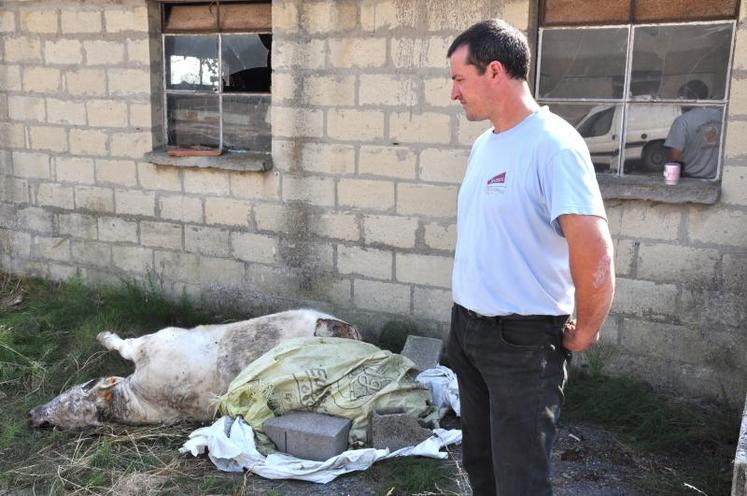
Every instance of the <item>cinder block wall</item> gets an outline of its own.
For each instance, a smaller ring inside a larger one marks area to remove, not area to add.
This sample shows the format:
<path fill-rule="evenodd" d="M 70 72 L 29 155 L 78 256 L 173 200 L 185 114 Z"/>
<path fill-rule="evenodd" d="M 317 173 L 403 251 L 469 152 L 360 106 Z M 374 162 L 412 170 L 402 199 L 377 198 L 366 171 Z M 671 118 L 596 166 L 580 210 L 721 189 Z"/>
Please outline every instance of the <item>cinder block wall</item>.
<path fill-rule="evenodd" d="M 489 124 L 467 122 L 459 106 L 450 102 L 446 49 L 455 35 L 477 19 L 500 15 L 535 37 L 536 1 L 461 1 L 457 12 L 447 0 L 276 0 L 273 4 L 273 171 L 262 173 L 155 166 L 141 160 L 143 154 L 161 141 L 160 47 L 157 8 L 145 0 L 46 1 L 5 1 L 0 8 L 0 30 L 3 42 L 0 75 L 0 268 L 61 279 L 77 273 L 91 283 L 152 275 L 171 293 L 186 292 L 251 308 L 269 309 L 308 305 L 330 310 L 361 325 L 372 338 L 387 320 L 405 319 L 417 322 L 426 334 L 444 335 L 449 315 L 456 195 L 472 140 Z M 747 48 L 742 9 L 732 81 L 722 199 L 716 206 L 672 205 L 638 201 L 608 201 L 607 206 L 617 250 L 618 296 L 604 335 L 604 359 L 610 370 L 634 374 L 654 383 L 698 395 L 723 396 L 741 402 L 747 381 L 747 348 L 744 329 L 747 295 L 743 281 L 747 268 L 747 150 L 743 136 L 747 114 Z"/>

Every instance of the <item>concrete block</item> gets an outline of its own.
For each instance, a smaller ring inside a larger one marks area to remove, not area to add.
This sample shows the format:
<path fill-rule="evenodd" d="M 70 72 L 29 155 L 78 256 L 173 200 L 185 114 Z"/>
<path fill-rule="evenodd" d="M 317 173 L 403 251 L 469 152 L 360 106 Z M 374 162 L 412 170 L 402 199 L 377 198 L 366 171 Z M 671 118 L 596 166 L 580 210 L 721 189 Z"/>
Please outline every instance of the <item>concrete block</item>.
<path fill-rule="evenodd" d="M 198 169 L 196 170 L 183 170 L 184 188 L 185 192 L 189 193 L 206 194 L 212 194 L 222 196 L 230 196 L 230 185 L 228 172 Z"/>
<path fill-rule="evenodd" d="M 453 39 L 452 37 L 436 37 L 424 38 L 392 38 L 390 52 L 392 62 L 396 68 L 410 69 L 429 68 L 447 69 L 448 65 L 448 60 L 446 54 Z"/>
<path fill-rule="evenodd" d="M 457 119 L 457 138 L 460 145 L 467 146 L 471 146 L 477 137 L 478 137 L 490 127 L 490 124 L 483 121 L 469 121 L 463 113 L 459 113 Z"/>
<path fill-rule="evenodd" d="M 140 129 L 153 127 L 153 107 L 148 103 L 143 103 L 129 102 L 129 126 Z"/>
<path fill-rule="evenodd" d="M 153 268 L 153 249 L 136 246 L 114 246 L 112 249 L 113 266 L 124 271 L 132 272 L 142 274 Z"/>
<path fill-rule="evenodd" d="M 243 227 L 247 226 L 251 209 L 251 205 L 245 201 L 220 198 L 205 198 L 205 224 L 229 225 Z"/>
<path fill-rule="evenodd" d="M 375 210 L 389 210 L 393 208 L 395 204 L 395 186 L 393 182 L 384 180 L 340 179 L 337 186 L 338 198 L 339 206 Z"/>
<path fill-rule="evenodd" d="M 73 188 L 69 186 L 64 186 L 58 183 L 39 183 L 37 191 L 36 197 L 38 206 L 49 206 L 72 210 L 74 209 L 74 195 Z"/>
<path fill-rule="evenodd" d="M 58 10 L 49 8 L 35 8 L 22 8 L 20 11 L 20 21 L 22 30 L 27 32 L 36 33 L 58 33 Z"/>
<path fill-rule="evenodd" d="M 41 43 L 38 39 L 25 37 L 15 37 L 7 39 L 4 43 L 4 56 L 5 62 L 12 63 L 18 62 L 33 63 L 42 63 L 42 58 Z"/>
<path fill-rule="evenodd" d="M 26 148 L 26 129 L 24 125 L 20 123 L 0 122 L 0 140 L 6 148 Z M 32 134 L 36 134 L 37 142 L 41 141 L 42 145 L 50 145 L 57 146 L 57 142 L 48 143 L 45 139 L 45 135 L 39 131 L 33 132 L 32 130 Z M 37 146 L 32 143 L 32 147 L 35 149 L 43 149 L 56 151 L 48 146 Z"/>
<path fill-rule="evenodd" d="M 89 100 L 85 105 L 88 118 L 88 125 L 94 127 L 127 127 L 129 115 L 127 103 L 123 101 L 113 100 Z"/>
<path fill-rule="evenodd" d="M 176 196 L 161 196 L 158 200 L 159 209 L 161 218 L 166 219 L 184 222 L 202 223 L 203 215 L 202 199 L 178 195 Z"/>
<path fill-rule="evenodd" d="M 327 133 L 331 138 L 350 141 L 373 141 L 384 137 L 384 113 L 377 110 L 336 109 L 328 111 L 327 118 Z"/>
<path fill-rule="evenodd" d="M 115 190 L 115 210 L 118 214 L 147 216 L 152 217 L 155 215 L 155 194 L 151 192 L 145 192 L 137 190 Z"/>
<path fill-rule="evenodd" d="M 120 131 L 112 134 L 111 141 L 111 156 L 128 157 L 138 159 L 142 158 L 143 154 L 152 150 L 153 144 L 152 140 L 153 136 L 151 132 L 133 133 L 124 133 Z"/>
<path fill-rule="evenodd" d="M 286 414 L 266 420 L 263 425 L 263 430 L 281 451 L 300 458 L 310 460 L 325 461 L 347 450 L 348 446 L 348 435 L 352 423 L 349 419 L 312 412 L 290 412 Z"/>
<path fill-rule="evenodd" d="M 721 194 L 721 202 L 727 204 L 739 206 L 747 206 L 747 167 L 733 167 L 725 166 L 722 171 Z"/>
<path fill-rule="evenodd" d="M 421 371 L 432 368 L 438 365 L 442 356 L 443 342 L 441 339 L 412 335 L 408 335 L 404 346 L 400 354 L 408 358 L 414 362 L 417 370 Z"/>
<path fill-rule="evenodd" d="M 677 286 L 673 284 L 659 284 L 649 281 L 622 278 L 618 278 L 616 282 L 616 292 L 612 307 L 612 313 L 634 314 L 639 316 L 652 314 L 657 315 L 676 315 Z"/>
<path fill-rule="evenodd" d="M 70 241 L 64 238 L 53 237 L 49 238 L 45 237 L 36 237 L 33 241 L 32 249 L 38 257 L 49 260 L 62 261 L 70 261 Z"/>
<path fill-rule="evenodd" d="M 0 33 L 10 33 L 14 32 L 16 28 L 15 13 L 11 11 L 4 11 L 0 13 Z"/>
<path fill-rule="evenodd" d="M 450 107 L 456 104 L 450 98 L 451 82 L 448 78 L 438 77 L 440 78 L 424 79 L 424 99 L 426 104 L 435 107 Z"/>
<path fill-rule="evenodd" d="M 0 66 L 0 82 L 7 91 L 22 91 L 21 65 L 12 65 L 4 64 Z"/>
<path fill-rule="evenodd" d="M 93 159 L 69 157 L 55 157 L 54 162 L 55 174 L 58 181 L 70 182 L 86 184 L 94 184 L 94 164 Z"/>
<path fill-rule="evenodd" d="M 140 224 L 140 235 L 142 245 L 157 248 L 162 248 L 178 250 L 182 250 L 182 225 L 169 223 L 160 222 L 142 221 Z"/>
<path fill-rule="evenodd" d="M 368 435 L 368 439 L 372 447 L 378 449 L 388 449 L 392 452 L 405 447 L 414 446 L 427 439 L 432 435 L 432 431 L 421 427 L 417 419 L 404 413 L 374 410 L 369 418 Z"/>
<path fill-rule="evenodd" d="M 396 274 L 396 281 L 421 285 L 435 286 L 445 288 L 450 288 L 453 258 L 449 257 L 429 255 L 397 253 L 395 258 Z"/>
<path fill-rule="evenodd" d="M 427 246 L 436 249 L 454 251 L 456 240 L 456 224 L 452 223 L 445 224 L 437 223 L 429 223 L 425 225 L 425 242 Z"/>
<path fill-rule="evenodd" d="M 17 121 L 37 121 L 42 122 L 46 121 L 46 117 L 45 102 L 43 98 L 19 96 L 8 96 L 8 114 L 11 119 Z"/>
<path fill-rule="evenodd" d="M 277 49 L 273 48 L 276 53 L 273 53 L 273 69 L 294 69 L 298 66 L 302 66 L 305 69 L 320 69 L 325 66 L 326 44 L 326 39 L 320 39 L 296 43 L 288 41 L 277 45 Z M 273 108 L 273 113 L 275 112 L 275 108 Z"/>
<path fill-rule="evenodd" d="M 48 154 L 40 153 L 22 152 L 18 151 L 12 153 L 13 161 L 13 173 L 16 177 L 29 178 L 35 178 L 50 179 L 50 157 Z"/>
<path fill-rule="evenodd" d="M 128 39 L 126 44 L 127 50 L 127 60 L 132 64 L 149 66 L 151 62 L 150 44 L 150 40 L 146 38 L 147 39 Z"/>
<path fill-rule="evenodd" d="M 434 320 L 445 323 L 450 321 L 451 310 L 453 302 L 451 290 L 415 287 L 414 291 L 413 300 L 413 313 L 416 318 L 421 318 Z"/>
<path fill-rule="evenodd" d="M 151 88 L 151 84 L 150 71 L 146 69 L 107 69 L 109 88 L 110 95 L 126 96 L 139 95 L 149 95 Z"/>
<path fill-rule="evenodd" d="M 356 25 L 357 21 L 357 9 L 355 3 L 322 2 L 324 3 L 306 3 L 302 4 L 301 24 L 303 28 L 310 33 L 326 33 L 353 29 Z"/>
<path fill-rule="evenodd" d="M 86 125 L 86 116 L 85 105 L 81 102 L 75 102 L 51 98 L 47 98 L 47 122 L 57 124 Z M 79 143 L 79 139 L 84 130 L 75 129 L 71 131 L 71 137 L 76 135 L 76 145 L 81 145 L 75 149 L 80 150 L 92 149 L 101 150 L 101 136 L 99 136 L 95 146 L 88 145 Z M 91 131 L 85 131 L 84 137 L 90 135 Z"/>
<path fill-rule="evenodd" d="M 63 127 L 43 126 L 29 126 L 29 133 L 30 141 L 32 149 L 41 150 L 47 150 L 55 152 L 64 152 L 68 150 L 67 129 Z"/>
<path fill-rule="evenodd" d="M 301 109 L 286 107 L 277 107 L 273 106 L 271 114 L 273 137 L 298 137 L 319 138 L 324 135 L 324 113 L 322 110 L 310 109 Z"/>
<path fill-rule="evenodd" d="M 139 162 L 137 165 L 137 173 L 139 180 L 140 186 L 145 189 L 168 191 L 181 191 L 182 186 L 178 168 L 172 167 L 156 166 L 153 164 L 145 162 Z"/>
<path fill-rule="evenodd" d="M 114 195 L 112 189 L 95 187 L 77 186 L 75 189 L 75 199 L 76 209 L 84 209 L 99 212 L 114 212 Z"/>
<path fill-rule="evenodd" d="M 77 263 L 85 265 L 92 265 L 102 267 L 111 267 L 112 261 L 112 250 L 110 244 L 91 241 L 72 241 L 72 260 Z"/>
<path fill-rule="evenodd" d="M 98 220 L 99 241 L 120 242 L 125 242 L 138 243 L 137 222 L 124 220 L 124 219 L 113 217 L 100 217 Z"/>
<path fill-rule="evenodd" d="M 199 257 L 193 254 L 169 251 L 155 251 L 154 255 L 155 269 L 161 276 L 169 280 L 195 284 L 199 284 Z"/>
<path fill-rule="evenodd" d="M 304 144 L 300 146 L 300 159 L 298 164 L 304 171 L 338 175 L 347 175 L 355 173 L 355 148 L 349 145 L 329 144 Z"/>
<path fill-rule="evenodd" d="M 199 283 L 204 287 L 208 286 L 222 288 L 234 288 L 243 286 L 244 280 L 245 267 L 243 263 L 232 260 L 217 258 L 204 257 L 200 257 L 199 270 Z"/>
<path fill-rule="evenodd" d="M 286 175 L 282 179 L 283 199 L 287 201 L 302 201 L 321 206 L 333 206 L 335 203 L 335 183 L 333 178 L 323 177 L 310 177 L 306 176 L 302 177 Z"/>
<path fill-rule="evenodd" d="M 22 81 L 24 93 L 57 93 L 60 87 L 61 73 L 59 69 L 31 66 L 23 69 Z"/>
<path fill-rule="evenodd" d="M 368 249 L 355 246 L 350 247 L 342 245 L 338 245 L 337 264 L 338 271 L 342 274 L 356 274 L 377 279 L 391 280 L 393 270 L 393 256 L 392 252 L 369 248 Z"/>
<path fill-rule="evenodd" d="M 67 213 L 57 215 L 57 228 L 60 235 L 93 240 L 98 239 L 98 228 L 96 216 L 91 215 L 84 215 L 76 213 Z"/>
<path fill-rule="evenodd" d="M 360 18 L 362 28 L 367 31 L 378 31 L 405 26 L 414 26 L 419 16 L 418 9 L 412 4 L 408 2 L 397 2 L 393 0 L 388 0 L 384 1 L 373 1 L 363 2 L 361 6 Z"/>
<path fill-rule="evenodd" d="M 247 173 L 234 173 L 230 175 L 230 189 L 233 196 L 244 199 L 253 199 L 276 200 L 280 198 L 280 178 L 279 174 L 259 174 L 255 172 L 249 172 Z"/>
<path fill-rule="evenodd" d="M 364 146 L 360 147 L 359 158 L 359 165 L 358 170 L 360 175 L 371 174 L 369 175 L 392 177 L 392 178 L 415 179 L 416 175 L 416 163 L 417 157 L 415 153 L 406 147 L 398 146 Z"/>
<path fill-rule="evenodd" d="M 456 186 L 439 186 L 423 184 L 407 183 L 399 183 L 397 186 L 397 213 L 407 215 L 421 215 L 431 217 L 441 217 L 456 218 L 456 205 L 458 189 Z"/>
<path fill-rule="evenodd" d="M 387 56 L 387 40 L 384 38 L 359 38 L 350 37 L 346 38 L 329 40 L 329 46 L 330 52 L 329 59 L 332 67 L 347 68 L 360 67 L 364 68 L 381 67 L 385 65 Z"/>
<path fill-rule="evenodd" d="M 272 99 L 276 102 L 293 100 L 295 97 L 297 87 L 295 78 L 293 74 L 272 72 Z"/>
<path fill-rule="evenodd" d="M 132 7 L 128 9 L 117 9 L 107 10 L 104 12 L 105 20 L 105 28 L 108 33 L 116 33 L 129 31 L 144 32 L 148 32 L 148 18 L 147 7 Z"/>
<path fill-rule="evenodd" d="M 272 6 L 273 14 L 273 31 L 277 30 L 291 32 L 297 32 L 299 29 L 299 15 L 297 5 L 294 3 L 289 1 L 287 2 L 277 2 Z"/>
<path fill-rule="evenodd" d="M 380 311 L 389 313 L 404 314 L 410 314 L 410 286 L 402 284 L 356 279 L 353 284 L 354 300 L 356 307 L 368 310 Z"/>
<path fill-rule="evenodd" d="M 331 76 L 315 76 L 311 75 L 303 79 L 303 84 L 302 101 L 307 104 L 325 106 L 351 106 L 355 105 L 356 91 L 356 76 L 350 76 L 339 75 Z"/>
<path fill-rule="evenodd" d="M 101 12 L 97 11 L 67 11 L 63 10 L 61 13 L 61 18 L 62 34 L 68 34 L 91 33 L 99 33 L 102 29 L 102 21 Z"/>
<path fill-rule="evenodd" d="M 65 86 L 67 93 L 73 96 L 103 96 L 107 94 L 107 87 L 106 74 L 104 70 L 96 69 L 79 69 L 65 72 L 64 76 L 65 80 Z"/>
<path fill-rule="evenodd" d="M 691 207 L 689 213 L 689 220 L 687 228 L 689 238 L 695 241 L 743 248 L 747 242 L 747 231 L 744 227 L 747 216 L 743 210 L 727 208 L 706 207 Z"/>
<path fill-rule="evenodd" d="M 439 182 L 455 184 L 460 184 L 464 176 L 469 155 L 469 149 L 440 149 L 430 148 L 422 151 L 420 155 L 419 176 L 422 180 L 432 182 Z"/>
<path fill-rule="evenodd" d="M 661 281 L 679 281 L 686 282 L 691 285 L 712 284 L 716 275 L 716 267 L 720 257 L 719 251 L 712 249 L 701 249 L 678 245 L 645 243 L 641 243 L 638 253 L 638 269 L 637 276 L 643 279 Z"/>
<path fill-rule="evenodd" d="M 348 241 L 356 241 L 360 239 L 358 224 L 355 215 L 347 213 L 327 213 L 325 214 L 320 214 L 316 223 L 311 226 L 309 226 L 313 233 L 319 236 Z"/>
<path fill-rule="evenodd" d="M 409 76 L 389 75 L 360 75 L 359 104 L 363 105 L 411 107 L 415 106 L 418 102 L 417 84 L 415 79 Z"/>
<path fill-rule="evenodd" d="M 413 217 L 388 216 L 378 215 L 366 215 L 363 219 L 363 226 L 364 236 L 366 244 L 382 244 L 402 248 L 414 248 L 416 236 L 416 231 L 418 227 L 418 219 Z"/>
<path fill-rule="evenodd" d="M 229 231 L 226 229 L 196 226 L 185 226 L 185 247 L 186 251 L 212 256 L 225 257 L 230 257 Z"/>
<path fill-rule="evenodd" d="M 532 11 L 529 0 L 522 0 L 509 3 L 503 3 L 503 14 L 499 17 L 520 30 L 525 31 L 528 29 L 530 17 Z"/>
<path fill-rule="evenodd" d="M 119 160 L 97 159 L 95 163 L 96 183 L 103 185 L 112 185 L 132 187 L 136 186 L 137 182 L 135 162 L 127 160 Z"/>
<path fill-rule="evenodd" d="M 448 144 L 451 140 L 451 120 L 450 115 L 431 112 L 425 112 L 421 114 L 417 114 L 410 112 L 395 112 L 390 115 L 390 138 L 394 141 L 410 143 L 423 143 Z"/>
<path fill-rule="evenodd" d="M 108 156 L 108 143 L 109 137 L 107 133 L 102 131 L 85 129 L 71 129 L 69 133 L 70 151 L 72 154 L 81 155 L 104 156 Z"/>
<path fill-rule="evenodd" d="M 230 238 L 233 257 L 239 260 L 250 262 L 269 263 L 276 263 L 278 251 L 278 240 L 274 237 L 265 235 L 250 233 L 232 233 Z"/>
<path fill-rule="evenodd" d="M 746 399 L 743 412 L 739 437 L 737 441 L 737 446 L 734 464 L 731 496 L 747 496 L 747 401 Z"/>
<path fill-rule="evenodd" d="M 677 239 L 683 211 L 682 207 L 676 205 L 654 204 L 647 202 L 630 202 L 625 204 L 620 223 L 620 230 L 628 237 L 634 237 L 669 240 Z"/>
<path fill-rule="evenodd" d="M 69 65 L 82 63 L 83 58 L 82 51 L 82 46 L 80 41 L 72 39 L 62 39 L 54 41 L 46 41 L 44 45 L 44 57 L 47 64 Z"/>
<path fill-rule="evenodd" d="M 476 2 L 463 2 L 457 12 L 450 8 L 447 4 L 436 4 L 429 10 L 428 21 L 428 29 L 432 31 L 453 30 L 457 32 L 464 30 L 474 23 L 476 19 L 484 19 L 488 14 L 487 5 L 483 2 Z"/>

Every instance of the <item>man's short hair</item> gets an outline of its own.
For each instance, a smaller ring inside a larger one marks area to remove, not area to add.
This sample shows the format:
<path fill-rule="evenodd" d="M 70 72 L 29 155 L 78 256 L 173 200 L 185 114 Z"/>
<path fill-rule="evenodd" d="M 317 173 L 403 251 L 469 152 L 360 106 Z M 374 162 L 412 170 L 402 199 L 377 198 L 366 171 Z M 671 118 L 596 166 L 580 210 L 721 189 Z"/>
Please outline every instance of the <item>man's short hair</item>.
<path fill-rule="evenodd" d="M 708 93 L 709 93 L 707 85 L 702 80 L 691 80 L 679 87 L 678 94 L 680 98 L 689 99 L 689 100 L 696 99 L 700 100 L 708 98 Z"/>
<path fill-rule="evenodd" d="M 468 53 L 467 64 L 474 65 L 480 74 L 484 74 L 487 67 L 493 60 L 501 63 L 512 78 L 522 80 L 527 80 L 530 60 L 530 55 L 527 40 L 523 33 L 511 25 L 499 19 L 492 19 L 476 23 L 458 36 L 453 42 L 447 52 L 447 58 L 451 56 L 457 49 L 464 45 L 468 46 Z"/>

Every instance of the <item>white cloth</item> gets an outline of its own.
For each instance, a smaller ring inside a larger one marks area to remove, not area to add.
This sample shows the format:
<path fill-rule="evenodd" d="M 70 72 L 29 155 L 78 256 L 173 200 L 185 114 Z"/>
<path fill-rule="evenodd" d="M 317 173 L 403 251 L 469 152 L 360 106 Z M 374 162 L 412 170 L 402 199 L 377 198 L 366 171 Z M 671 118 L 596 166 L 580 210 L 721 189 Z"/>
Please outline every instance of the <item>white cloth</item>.
<path fill-rule="evenodd" d="M 450 369 L 442 365 L 437 365 L 436 367 L 424 370 L 415 379 L 422 384 L 428 387 L 431 392 L 432 402 L 439 410 L 439 418 L 443 418 L 450 408 L 453 410 L 457 416 L 460 416 L 460 401 L 458 385 L 456 374 Z"/>
<path fill-rule="evenodd" d="M 461 442 L 461 430 L 435 429 L 433 436 L 414 447 L 406 447 L 390 453 L 387 449 L 375 449 L 371 448 L 346 451 L 326 461 L 303 460 L 286 454 L 276 453 L 265 457 L 257 451 L 252 428 L 239 416 L 235 420 L 225 415 L 210 426 L 201 428 L 190 433 L 189 438 L 179 450 L 181 454 L 190 453 L 194 456 L 204 453 L 207 448 L 209 458 L 219 470 L 230 472 L 240 472 L 245 469 L 268 479 L 294 479 L 320 483 L 330 482 L 338 476 L 349 472 L 367 470 L 374 462 L 384 459 L 402 456 L 420 456 L 444 459 L 448 454 L 439 451 L 444 446 Z"/>
<path fill-rule="evenodd" d="M 543 106 L 514 127 L 496 134 L 492 128 L 481 135 L 473 145 L 464 179 L 458 193 L 457 237 L 452 284 L 454 301 L 464 307 L 486 316 L 517 314 L 522 315 L 565 315 L 573 313 L 575 293 L 569 267 L 568 247 L 557 218 L 564 214 L 592 215 L 607 218 L 587 146 L 576 129 Z"/>

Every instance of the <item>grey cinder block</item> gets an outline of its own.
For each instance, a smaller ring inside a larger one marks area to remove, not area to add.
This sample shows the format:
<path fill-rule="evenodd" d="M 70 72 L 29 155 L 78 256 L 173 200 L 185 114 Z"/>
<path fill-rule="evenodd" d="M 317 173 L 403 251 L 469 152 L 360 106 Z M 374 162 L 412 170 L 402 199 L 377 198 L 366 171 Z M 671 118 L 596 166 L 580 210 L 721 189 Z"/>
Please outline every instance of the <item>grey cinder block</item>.
<path fill-rule="evenodd" d="M 368 438 L 373 448 L 380 449 L 389 448 L 390 451 L 395 451 L 404 447 L 414 446 L 427 439 L 432 435 L 432 431 L 428 429 L 421 427 L 417 419 L 400 411 L 388 411 L 378 410 L 371 413 L 368 429 Z"/>
<path fill-rule="evenodd" d="M 266 420 L 263 425 L 264 433 L 276 444 L 278 450 L 303 459 L 324 461 L 347 450 L 348 446 L 348 435 L 352 422 L 345 418 L 312 412 L 290 412 L 286 414 Z"/>
<path fill-rule="evenodd" d="M 401 354 L 412 360 L 416 364 L 416 368 L 421 371 L 437 366 L 441 359 L 443 343 L 441 339 L 419 336 L 409 335 L 401 352 Z"/>
<path fill-rule="evenodd" d="M 736 453 L 734 462 L 733 481 L 731 496 L 747 496 L 747 401 L 746 399 Z"/>

